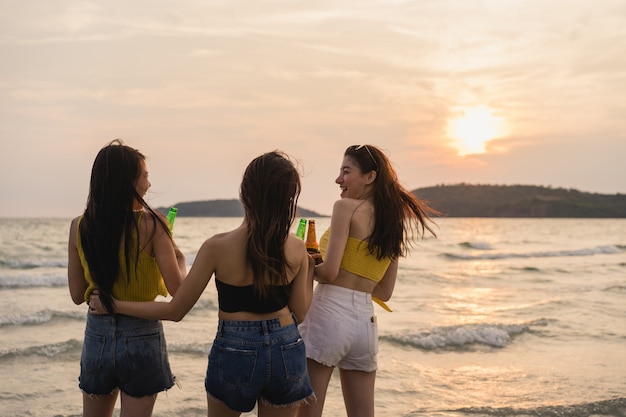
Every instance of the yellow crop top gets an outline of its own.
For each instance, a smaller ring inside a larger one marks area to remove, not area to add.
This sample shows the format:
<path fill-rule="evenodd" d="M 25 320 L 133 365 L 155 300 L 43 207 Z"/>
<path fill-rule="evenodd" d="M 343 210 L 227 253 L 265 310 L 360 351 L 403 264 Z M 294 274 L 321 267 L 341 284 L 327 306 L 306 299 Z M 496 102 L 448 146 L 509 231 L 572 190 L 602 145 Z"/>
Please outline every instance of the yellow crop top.
<path fill-rule="evenodd" d="M 378 260 L 375 255 L 369 254 L 369 247 L 367 242 L 356 239 L 348 236 L 348 238 L 340 266 L 341 269 L 371 280 L 378 283 L 384 275 L 391 262 L 391 258 L 385 258 Z M 320 238 L 320 251 L 323 260 L 325 257 L 330 231 L 330 229 L 327 229 Z"/>
<path fill-rule="evenodd" d="M 156 261 L 156 258 L 150 256 L 142 250 L 139 253 L 138 264 L 136 269 L 134 256 L 131 261 L 130 270 L 131 276 L 129 280 L 125 266 L 125 256 L 124 251 L 120 248 L 119 257 L 121 266 L 118 277 L 114 284 L 113 291 L 113 297 L 119 300 L 128 301 L 153 301 L 157 295 L 167 296 L 168 292 Z M 86 302 L 88 302 L 89 296 L 96 287 L 91 276 L 83 249 L 79 229 L 77 240 L 78 252 L 85 276 L 85 278 L 89 284 L 84 296 Z"/>

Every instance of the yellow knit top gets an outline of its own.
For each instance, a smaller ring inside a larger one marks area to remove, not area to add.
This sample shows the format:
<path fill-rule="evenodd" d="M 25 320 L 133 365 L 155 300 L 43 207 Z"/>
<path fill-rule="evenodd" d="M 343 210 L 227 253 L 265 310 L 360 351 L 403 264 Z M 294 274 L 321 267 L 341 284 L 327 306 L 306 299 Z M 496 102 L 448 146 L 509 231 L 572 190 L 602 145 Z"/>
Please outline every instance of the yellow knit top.
<path fill-rule="evenodd" d="M 391 258 L 385 258 L 378 260 L 375 255 L 369 253 L 369 247 L 367 242 L 350 237 L 348 238 L 341 262 L 340 268 L 344 270 L 376 282 L 380 282 L 391 262 Z M 320 238 L 320 251 L 323 260 L 325 257 L 330 231 L 328 228 Z"/>
<path fill-rule="evenodd" d="M 120 248 L 119 256 L 120 262 L 120 266 L 119 275 L 113 286 L 113 297 L 119 300 L 128 301 L 153 301 L 157 295 L 167 296 L 168 292 L 157 264 L 156 258 L 150 256 L 140 249 L 137 265 L 136 264 L 134 255 L 130 261 L 130 280 L 127 274 L 124 250 Z M 96 286 L 90 273 L 82 245 L 79 230 L 77 241 L 78 252 L 85 276 L 85 278 L 89 284 L 84 295 L 85 301 L 89 302 L 89 296 Z"/>

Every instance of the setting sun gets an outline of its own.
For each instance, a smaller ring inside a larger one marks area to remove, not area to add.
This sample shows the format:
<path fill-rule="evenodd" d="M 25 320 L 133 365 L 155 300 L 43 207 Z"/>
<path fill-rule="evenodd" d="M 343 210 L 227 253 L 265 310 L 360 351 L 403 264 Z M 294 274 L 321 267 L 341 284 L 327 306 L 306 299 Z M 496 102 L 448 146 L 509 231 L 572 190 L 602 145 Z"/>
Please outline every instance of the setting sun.
<path fill-rule="evenodd" d="M 482 153 L 486 152 L 486 143 L 496 138 L 504 136 L 506 131 L 504 119 L 494 116 L 492 111 L 489 107 L 479 106 L 481 107 L 466 108 L 461 110 L 459 116 L 449 121 L 447 128 L 447 135 L 452 141 L 452 145 L 460 156 Z"/>

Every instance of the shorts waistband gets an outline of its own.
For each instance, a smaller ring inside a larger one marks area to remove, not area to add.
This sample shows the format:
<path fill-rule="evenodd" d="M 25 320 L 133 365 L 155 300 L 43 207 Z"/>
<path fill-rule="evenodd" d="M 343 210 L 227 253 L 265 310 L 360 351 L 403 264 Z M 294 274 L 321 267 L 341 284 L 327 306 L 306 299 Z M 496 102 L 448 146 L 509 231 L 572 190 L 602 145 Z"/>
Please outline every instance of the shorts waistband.
<path fill-rule="evenodd" d="M 322 294 L 329 297 L 348 301 L 351 303 L 356 304 L 371 305 L 372 298 L 370 293 L 330 284 L 318 284 L 316 290 Z"/>
<path fill-rule="evenodd" d="M 158 320 L 154 320 L 144 319 L 136 317 L 117 314 L 101 315 L 91 314 L 87 313 L 87 327 L 93 332 L 100 334 L 111 334 L 113 333 L 124 334 L 128 332 L 132 333 L 138 331 L 162 331 L 162 322 Z"/>
<path fill-rule="evenodd" d="M 273 331 L 277 331 L 288 326 L 297 326 L 297 320 L 293 312 L 288 315 L 285 315 L 270 319 L 262 320 L 218 320 L 218 333 L 221 333 L 226 330 L 245 331 L 257 331 L 260 333 L 269 333 Z"/>

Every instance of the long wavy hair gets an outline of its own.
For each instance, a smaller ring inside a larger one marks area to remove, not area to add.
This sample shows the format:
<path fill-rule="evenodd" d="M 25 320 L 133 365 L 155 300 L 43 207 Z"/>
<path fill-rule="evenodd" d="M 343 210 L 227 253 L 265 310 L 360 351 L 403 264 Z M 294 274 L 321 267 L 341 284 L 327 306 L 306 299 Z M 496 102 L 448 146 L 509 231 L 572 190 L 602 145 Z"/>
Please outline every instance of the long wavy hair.
<path fill-rule="evenodd" d="M 252 270 L 255 290 L 260 297 L 276 297 L 273 288 L 288 284 L 287 270 L 288 266 L 285 254 L 285 243 L 296 215 L 297 203 L 301 189 L 300 177 L 294 165 L 285 153 L 279 151 L 271 151 L 252 160 L 246 169 L 240 187 L 240 196 L 247 225 L 247 237 L 246 250 L 247 262 Z"/>
<path fill-rule="evenodd" d="M 380 259 L 388 256 L 393 259 L 404 256 L 413 245 L 414 237 L 423 238 L 427 229 L 433 236 L 437 236 L 430 224 L 434 223 L 430 217 L 441 214 L 402 186 L 395 170 L 384 152 L 374 145 L 354 145 L 347 148 L 344 155 L 352 158 L 363 173 L 376 172 L 372 193 L 375 221 L 373 230 L 368 239 L 370 253 L 374 254 Z"/>
<path fill-rule="evenodd" d="M 134 203 L 138 202 L 143 208 L 152 214 L 151 219 L 169 232 L 168 227 L 136 191 L 136 184 L 141 172 L 141 162 L 145 160 L 145 156 L 137 150 L 126 145 L 119 138 L 109 143 L 99 151 L 94 161 L 91 173 L 90 185 L 86 208 L 79 229 L 81 241 L 91 276 L 100 294 L 100 299 L 108 311 L 114 311 L 112 299 L 113 286 L 120 276 L 121 268 L 125 268 L 129 280 L 131 276 L 131 264 L 136 267 L 140 249 L 138 220 L 134 210 Z M 120 248 L 123 248 L 125 256 L 125 265 L 120 265 Z M 155 226 L 150 240 L 157 231 Z"/>

